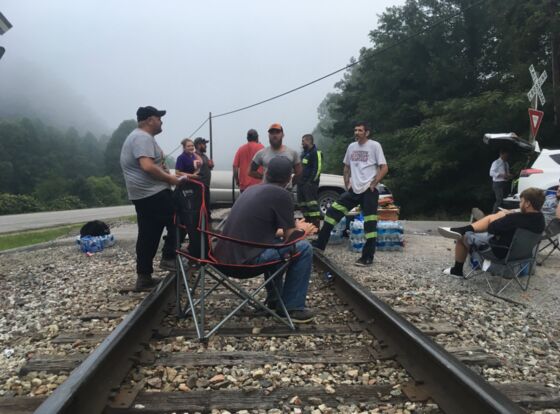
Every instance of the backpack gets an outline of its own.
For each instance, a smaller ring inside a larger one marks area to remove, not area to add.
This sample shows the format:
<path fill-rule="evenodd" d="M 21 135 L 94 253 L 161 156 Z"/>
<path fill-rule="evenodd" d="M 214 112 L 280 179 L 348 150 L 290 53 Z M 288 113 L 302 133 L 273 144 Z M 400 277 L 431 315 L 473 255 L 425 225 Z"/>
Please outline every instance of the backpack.
<path fill-rule="evenodd" d="M 110 234 L 110 230 L 108 225 L 103 222 L 98 220 L 94 220 L 86 223 L 80 230 L 80 237 L 89 236 L 102 236 Z"/>

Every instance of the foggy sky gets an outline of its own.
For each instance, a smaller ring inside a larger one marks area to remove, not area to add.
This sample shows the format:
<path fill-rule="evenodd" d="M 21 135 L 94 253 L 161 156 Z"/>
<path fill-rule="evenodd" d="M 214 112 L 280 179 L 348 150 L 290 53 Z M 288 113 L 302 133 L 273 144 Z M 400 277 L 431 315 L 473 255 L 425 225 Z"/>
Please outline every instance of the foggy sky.
<path fill-rule="evenodd" d="M 404 0 L 292 0 L 277 2 L 251 0 L 235 1 L 208 1 L 82 0 L 8 0 L 0 3 L 0 10 L 14 27 L 0 38 L 0 45 L 7 49 L 0 63 L 0 113 L 11 115 L 28 109 L 65 127 L 73 126 L 84 132 L 111 133 L 122 120 L 134 118 L 138 106 L 152 105 L 169 112 L 163 119 L 163 132 L 156 139 L 168 154 L 207 117 L 209 112 L 217 114 L 248 105 L 286 91 L 345 66 L 365 46 L 372 46 L 367 34 L 377 26 L 377 16 L 390 6 L 403 4 Z M 230 168 L 234 152 L 244 142 L 247 129 L 256 128 L 264 145 L 268 143 L 267 128 L 273 121 L 282 123 L 286 134 L 285 143 L 298 151 L 301 136 L 312 131 L 317 122 L 317 107 L 341 77 L 341 73 L 290 95 L 246 111 L 213 120 L 214 158 L 219 169 Z M 209 137 L 208 125 L 195 135 Z"/>

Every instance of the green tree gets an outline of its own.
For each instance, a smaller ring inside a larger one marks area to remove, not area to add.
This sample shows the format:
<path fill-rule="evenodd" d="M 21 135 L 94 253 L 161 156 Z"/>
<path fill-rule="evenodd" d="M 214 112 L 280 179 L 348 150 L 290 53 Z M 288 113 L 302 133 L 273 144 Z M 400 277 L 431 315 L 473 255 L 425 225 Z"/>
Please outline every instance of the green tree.
<path fill-rule="evenodd" d="M 86 179 L 87 185 L 91 190 L 94 206 L 113 206 L 122 204 L 125 202 L 123 194 L 122 188 L 115 184 L 109 176 L 105 176 L 103 177 L 90 177 Z"/>
<path fill-rule="evenodd" d="M 532 84 L 527 68 L 533 63 L 539 72 L 551 65 L 551 34 L 560 27 L 556 22 L 558 15 L 551 16 L 549 2 L 545 0 L 530 2 L 520 0 L 487 2 L 476 5 L 472 0 L 407 0 L 403 6 L 391 7 L 380 17 L 378 27 L 369 34 L 374 46 L 360 50 L 359 62 L 350 68 L 336 86 L 337 92 L 328 95 L 319 108 L 319 123 L 316 129 L 322 137 L 319 144 L 326 153 L 327 170 L 340 173 L 342 169 L 341 161 L 347 146 L 351 142 L 354 123 L 358 120 L 371 121 L 374 135 L 383 144 L 390 170 L 387 179 L 406 215 L 460 214 L 474 205 L 487 206 L 491 198 L 488 171 L 491 160 L 497 156 L 496 150 L 482 144 L 482 135 L 487 132 L 516 132 L 521 136 L 528 136 L 528 125 L 526 93 Z M 548 147 L 560 131 L 555 127 L 551 101 L 544 107 L 545 115 L 540 134 L 540 146 Z M 550 82 L 544 85 L 544 95 L 551 96 L 552 87 Z"/>
<path fill-rule="evenodd" d="M 117 183 L 124 188 L 124 179 L 122 175 L 122 171 L 120 165 L 120 154 L 122 146 L 126 138 L 137 126 L 137 122 L 133 120 L 127 120 L 122 122 L 119 126 L 113 133 L 107 144 L 104 157 L 105 161 L 105 174 L 109 176 L 116 183 Z"/>

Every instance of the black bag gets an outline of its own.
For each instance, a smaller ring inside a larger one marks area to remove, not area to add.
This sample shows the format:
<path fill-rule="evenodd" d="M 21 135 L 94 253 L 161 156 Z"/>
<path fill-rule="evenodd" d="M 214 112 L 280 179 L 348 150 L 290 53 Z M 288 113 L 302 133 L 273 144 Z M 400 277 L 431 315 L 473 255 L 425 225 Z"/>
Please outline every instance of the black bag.
<path fill-rule="evenodd" d="M 86 223 L 80 230 L 80 237 L 89 236 L 102 236 L 107 235 L 111 233 L 108 225 L 103 222 L 98 220 L 94 220 Z"/>

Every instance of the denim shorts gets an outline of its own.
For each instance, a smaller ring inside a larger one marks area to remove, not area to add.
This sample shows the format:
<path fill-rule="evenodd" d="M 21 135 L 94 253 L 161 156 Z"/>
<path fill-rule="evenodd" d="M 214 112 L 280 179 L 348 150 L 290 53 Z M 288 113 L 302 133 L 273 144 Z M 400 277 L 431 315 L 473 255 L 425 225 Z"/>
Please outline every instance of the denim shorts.
<path fill-rule="evenodd" d="M 463 239 L 468 247 L 475 247 L 479 251 L 483 251 L 490 250 L 490 246 L 489 242 L 492 237 L 492 235 L 486 232 L 482 233 L 476 233 L 468 231 L 465 234 Z"/>

